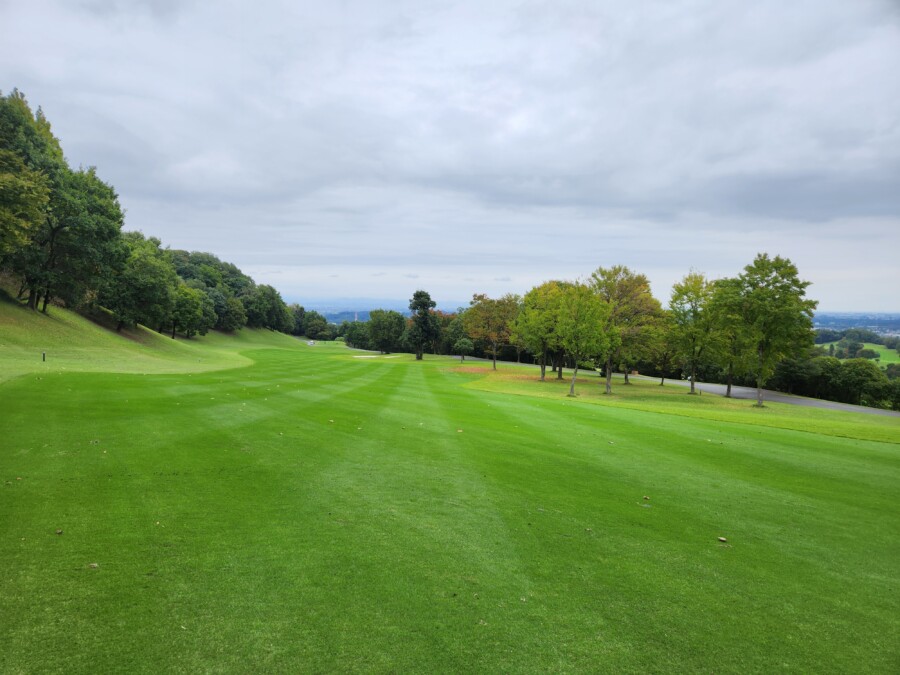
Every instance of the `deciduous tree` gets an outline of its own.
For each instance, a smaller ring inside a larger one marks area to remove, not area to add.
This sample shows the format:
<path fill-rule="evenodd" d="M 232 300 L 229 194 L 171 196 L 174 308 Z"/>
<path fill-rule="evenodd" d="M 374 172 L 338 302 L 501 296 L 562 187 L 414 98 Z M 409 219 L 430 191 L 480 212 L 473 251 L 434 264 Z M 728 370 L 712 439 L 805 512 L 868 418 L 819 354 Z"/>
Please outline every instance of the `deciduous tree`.
<path fill-rule="evenodd" d="M 109 275 L 102 287 L 97 302 L 110 310 L 117 321 L 117 330 L 140 323 L 155 328 L 164 324 L 172 314 L 178 285 L 178 277 L 166 251 L 162 250 L 160 240 L 152 237 L 147 239 L 139 232 L 127 232 L 122 237 L 128 249 L 128 256 L 121 272 Z"/>
<path fill-rule="evenodd" d="M 661 305 L 651 293 L 649 281 L 645 275 L 632 272 L 628 267 L 619 265 L 609 268 L 598 268 L 592 275 L 591 284 L 594 290 L 608 306 L 610 310 L 599 330 L 607 336 L 608 341 L 605 353 L 605 393 L 610 394 L 612 390 L 611 385 L 612 370 L 619 362 L 625 347 L 641 339 L 646 331 L 651 329 L 661 310 Z"/>
<path fill-rule="evenodd" d="M 519 307 L 519 300 L 517 295 L 507 294 L 498 299 L 492 299 L 484 294 L 474 294 L 470 306 L 463 315 L 463 321 L 467 334 L 473 338 L 484 342 L 493 359 L 493 369 L 496 370 L 496 360 L 499 347 L 504 344 L 508 344 L 512 325 L 516 318 Z"/>
<path fill-rule="evenodd" d="M 673 286 L 670 302 L 670 307 L 674 345 L 679 356 L 690 374 L 690 393 L 695 394 L 696 369 L 707 357 L 717 336 L 714 329 L 715 325 L 709 305 L 712 294 L 713 286 L 702 273 L 690 272 L 679 282 Z"/>
<path fill-rule="evenodd" d="M 465 356 L 471 354 L 474 350 L 474 345 L 471 339 L 465 337 L 461 337 L 453 344 L 453 353 L 461 356 L 461 361 L 465 361 Z"/>
<path fill-rule="evenodd" d="M 38 230 L 45 220 L 50 191 L 46 177 L 39 172 L 29 169 L 18 155 L 10 150 L 0 150 L 0 257 L 28 243 L 32 233 Z"/>
<path fill-rule="evenodd" d="M 397 350 L 400 345 L 403 333 L 406 328 L 406 320 L 402 314 L 393 310 L 375 309 L 369 313 L 368 330 L 369 340 L 372 347 L 383 353 L 389 353 Z"/>
<path fill-rule="evenodd" d="M 524 297 L 521 311 L 517 316 L 512 329 L 513 336 L 525 346 L 538 360 L 540 367 L 540 380 L 544 382 L 548 355 L 559 348 L 558 323 L 558 316 L 564 284 L 558 281 L 549 281 L 531 289 Z"/>
<path fill-rule="evenodd" d="M 570 386 L 569 396 L 575 396 L 575 384 L 580 364 L 602 353 L 608 348 L 609 340 L 607 333 L 600 329 L 608 319 L 611 308 L 587 284 L 576 282 L 563 285 L 558 296 L 559 306 L 557 317 L 557 334 L 560 346 L 574 360 L 574 370 Z"/>
<path fill-rule="evenodd" d="M 757 255 L 753 263 L 747 265 L 739 278 L 740 298 L 744 331 L 754 356 L 754 369 L 757 385 L 757 406 L 763 407 L 762 387 L 778 362 L 786 357 L 800 353 L 813 344 L 812 318 L 817 302 L 806 298 L 806 290 L 810 283 L 799 278 L 797 269 L 790 260 L 779 256 L 772 258 L 765 253 Z"/>

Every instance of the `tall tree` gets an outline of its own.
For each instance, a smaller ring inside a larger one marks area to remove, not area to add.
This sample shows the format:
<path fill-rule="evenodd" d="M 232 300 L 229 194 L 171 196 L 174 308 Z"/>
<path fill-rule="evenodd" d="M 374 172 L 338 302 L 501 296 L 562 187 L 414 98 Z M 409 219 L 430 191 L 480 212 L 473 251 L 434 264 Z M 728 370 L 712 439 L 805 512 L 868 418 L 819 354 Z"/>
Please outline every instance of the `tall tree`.
<path fill-rule="evenodd" d="M 222 331 L 231 332 L 238 330 L 247 324 L 247 318 L 243 303 L 238 298 L 231 296 L 226 296 L 224 307 L 221 311 L 216 311 L 217 317 L 216 328 Z"/>
<path fill-rule="evenodd" d="M 27 167 L 22 159 L 13 151 L 0 149 L 0 257 L 28 243 L 32 235 L 44 222 L 50 194 L 49 183 L 44 175 Z"/>
<path fill-rule="evenodd" d="M 343 330 L 345 342 L 349 347 L 366 350 L 370 350 L 374 348 L 370 335 L 368 322 L 356 321 L 344 322 Z"/>
<path fill-rule="evenodd" d="M 247 325 L 253 327 L 263 327 L 275 331 L 288 333 L 293 329 L 294 317 L 276 289 L 269 285 L 262 284 L 257 286 L 248 294 L 242 298 L 247 316 Z"/>
<path fill-rule="evenodd" d="M 474 294 L 470 306 L 463 315 L 464 326 L 467 333 L 473 338 L 484 342 L 493 359 L 493 369 L 496 370 L 496 361 L 499 347 L 509 342 L 512 325 L 518 313 L 519 305 L 519 297 L 513 294 L 507 294 L 498 299 L 492 299 L 484 294 Z"/>
<path fill-rule="evenodd" d="M 406 326 L 406 321 L 403 315 L 396 311 L 378 309 L 370 311 L 368 325 L 369 343 L 376 349 L 383 353 L 389 353 L 397 350 Z"/>
<path fill-rule="evenodd" d="M 713 361 L 725 371 L 726 391 L 725 396 L 730 398 L 735 375 L 741 375 L 749 371 L 748 358 L 748 342 L 750 337 L 745 329 L 743 313 L 743 302 L 741 290 L 741 281 L 737 278 L 725 278 L 713 281 L 713 290 L 709 303 L 709 311 L 714 324 L 714 330 L 719 338 L 711 354 Z"/>
<path fill-rule="evenodd" d="M 533 288 L 524 295 L 522 308 L 513 325 L 513 336 L 525 346 L 538 360 L 540 367 L 540 380 L 544 382 L 548 355 L 559 348 L 558 323 L 558 316 L 564 284 L 558 281 L 550 281 Z"/>
<path fill-rule="evenodd" d="M 145 237 L 139 232 L 127 232 L 122 237 L 128 249 L 128 256 L 122 270 L 108 277 L 102 287 L 97 301 L 109 309 L 118 323 L 117 330 L 140 323 L 155 328 L 164 324 L 172 314 L 178 280 L 175 270 L 159 239 Z"/>
<path fill-rule="evenodd" d="M 61 298 L 71 305 L 77 305 L 84 299 L 87 292 L 97 290 L 109 275 L 122 268 L 128 252 L 120 233 L 124 218 L 114 190 L 98 178 L 94 169 L 71 171 L 64 167 L 56 177 L 51 194 L 48 216 L 32 237 L 29 244 L 13 252 L 6 261 L 11 270 L 19 275 L 29 293 L 29 307 L 35 310 L 42 299 L 44 312 L 52 298 Z"/>
<path fill-rule="evenodd" d="M 574 370 L 570 386 L 569 396 L 575 396 L 575 385 L 580 364 L 589 359 L 596 357 L 608 348 L 609 337 L 605 332 L 599 329 L 606 321 L 610 312 L 610 306 L 605 302 L 586 284 L 576 282 L 563 285 L 558 295 L 557 334 L 560 345 L 574 362 Z"/>
<path fill-rule="evenodd" d="M 620 358 L 629 345 L 641 340 L 646 332 L 651 330 L 661 310 L 660 302 L 651 294 L 649 281 L 645 275 L 632 272 L 628 267 L 619 265 L 609 268 L 598 268 L 592 275 L 591 284 L 594 290 L 608 306 L 610 310 L 603 325 L 598 328 L 608 336 L 608 345 L 605 351 L 605 394 L 612 393 L 611 382 L 613 368 L 620 363 Z"/>
<path fill-rule="evenodd" d="M 806 289 L 811 282 L 800 280 L 797 269 L 790 260 L 779 256 L 772 258 L 764 253 L 757 255 L 753 263 L 746 266 L 739 277 L 743 327 L 754 354 L 754 368 L 757 385 L 757 406 L 763 407 L 762 387 L 780 360 L 789 356 L 800 353 L 814 342 L 812 319 L 817 302 L 806 298 Z"/>
<path fill-rule="evenodd" d="M 674 336 L 674 324 L 671 311 L 663 310 L 658 320 L 650 333 L 648 357 L 657 370 L 660 376 L 659 386 L 663 386 L 667 375 L 672 368 L 676 358 L 676 348 Z"/>
<path fill-rule="evenodd" d="M 690 272 L 679 282 L 673 286 L 670 302 L 674 345 L 679 356 L 690 374 L 690 393 L 695 394 L 696 371 L 712 348 L 716 336 L 713 318 L 709 307 L 713 286 L 702 273 Z"/>
<path fill-rule="evenodd" d="M 306 310 L 304 317 L 302 334 L 311 339 L 327 339 L 330 335 L 327 319 L 321 314 L 314 310 Z"/>
<path fill-rule="evenodd" d="M 416 290 L 408 305 L 413 315 L 407 331 L 407 339 L 414 349 L 416 356 L 416 360 L 422 360 L 424 346 L 436 340 L 439 335 L 439 325 L 433 311 L 436 304 L 425 290 Z"/>
<path fill-rule="evenodd" d="M 304 322 L 306 311 L 304 307 L 292 302 L 288 307 L 293 319 L 292 326 L 290 333 L 293 335 L 302 335 Z"/>
<path fill-rule="evenodd" d="M 460 308 L 455 314 L 446 315 L 449 319 L 441 332 L 441 353 L 448 354 L 458 354 L 455 346 L 458 341 L 468 337 L 463 326 L 462 315 L 464 310 Z"/>
<path fill-rule="evenodd" d="M 172 331 L 171 338 L 175 338 L 176 330 L 182 332 L 186 338 L 190 338 L 197 334 L 205 335 L 208 330 L 214 325 L 216 318 L 212 303 L 208 296 L 200 290 L 181 283 L 176 291 L 172 323 Z"/>
<path fill-rule="evenodd" d="M 24 94 L 14 89 L 11 93 L 5 96 L 0 95 L 0 150 L 14 151 L 29 169 L 38 172 L 52 182 L 59 171 L 67 166 L 58 139 L 53 135 L 50 125 L 40 108 L 33 114 Z"/>

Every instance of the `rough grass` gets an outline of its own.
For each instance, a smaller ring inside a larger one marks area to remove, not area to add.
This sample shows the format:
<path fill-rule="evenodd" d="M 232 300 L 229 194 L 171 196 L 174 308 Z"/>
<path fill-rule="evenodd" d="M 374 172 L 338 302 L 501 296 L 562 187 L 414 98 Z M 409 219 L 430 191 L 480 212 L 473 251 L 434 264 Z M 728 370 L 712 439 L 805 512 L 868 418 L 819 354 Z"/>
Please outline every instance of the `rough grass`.
<path fill-rule="evenodd" d="M 893 672 L 900 661 L 900 605 L 896 585 L 900 532 L 900 448 L 896 432 L 890 442 L 839 437 L 797 408 L 799 430 L 728 419 L 748 411 L 722 408 L 710 418 L 713 398 L 654 393 L 630 406 L 594 400 L 586 392 L 575 401 L 531 381 L 458 371 L 450 360 L 390 355 L 367 359 L 338 345 L 314 346 L 265 333 L 245 336 L 248 366 L 214 371 L 140 375 L 148 354 L 122 347 L 120 367 L 134 372 L 34 372 L 0 383 L 0 672 L 312 671 L 375 672 Z M 222 335 L 167 365 L 194 369 L 193 355 L 241 350 Z M 72 364 L 101 366 L 73 349 Z M 701 417 L 684 413 L 692 405 L 705 411 Z M 520 394 L 483 390 L 493 384 Z"/>

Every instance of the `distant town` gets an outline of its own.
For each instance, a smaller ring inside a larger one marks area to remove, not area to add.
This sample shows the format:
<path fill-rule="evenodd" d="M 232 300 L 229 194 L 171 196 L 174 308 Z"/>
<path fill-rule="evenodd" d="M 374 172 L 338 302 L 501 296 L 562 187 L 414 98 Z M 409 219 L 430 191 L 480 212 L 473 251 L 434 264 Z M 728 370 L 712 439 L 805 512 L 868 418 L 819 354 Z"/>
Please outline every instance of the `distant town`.
<path fill-rule="evenodd" d="M 864 328 L 883 335 L 900 335 L 900 313 L 868 313 L 846 312 L 817 312 L 814 317 L 814 329 L 828 329 L 841 330 L 851 328 Z"/>

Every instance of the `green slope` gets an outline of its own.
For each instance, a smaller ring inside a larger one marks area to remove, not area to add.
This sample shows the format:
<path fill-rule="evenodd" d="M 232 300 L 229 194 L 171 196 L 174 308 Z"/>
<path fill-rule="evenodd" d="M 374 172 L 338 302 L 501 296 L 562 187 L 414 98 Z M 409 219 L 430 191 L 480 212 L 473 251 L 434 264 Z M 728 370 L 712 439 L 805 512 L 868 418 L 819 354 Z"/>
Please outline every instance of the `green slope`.
<path fill-rule="evenodd" d="M 149 375 L 59 372 L 30 375 L 0 384 L 0 645 L 0 671 L 119 671 L 644 672 L 891 672 L 900 660 L 896 566 L 900 535 L 900 434 L 890 443 L 837 437 L 801 420 L 807 431 L 689 416 L 662 406 L 646 410 L 571 399 L 490 391 L 490 376 L 459 370 L 448 359 L 364 358 L 334 345 L 313 347 L 291 340 L 276 348 L 252 348 L 259 335 L 245 337 L 247 368 Z M 213 337 L 209 349 L 236 356 L 227 338 Z"/>
<path fill-rule="evenodd" d="M 883 345 L 872 343 L 864 343 L 864 348 L 873 350 L 878 353 L 880 358 L 875 362 L 884 367 L 892 363 L 900 363 L 900 353 L 895 349 L 890 349 Z M 827 351 L 830 345 L 837 347 L 838 342 L 832 342 L 819 345 Z"/>
<path fill-rule="evenodd" d="M 0 383 L 29 372 L 47 374 L 67 371 L 153 373 L 199 371 L 245 366 L 252 362 L 239 354 L 239 350 L 262 346 L 295 347 L 296 340 L 284 335 L 262 330 L 244 329 L 231 336 L 215 333 L 186 340 L 180 338 L 175 340 L 142 327 L 115 332 L 73 312 L 52 306 L 48 315 L 28 310 L 0 296 Z"/>

